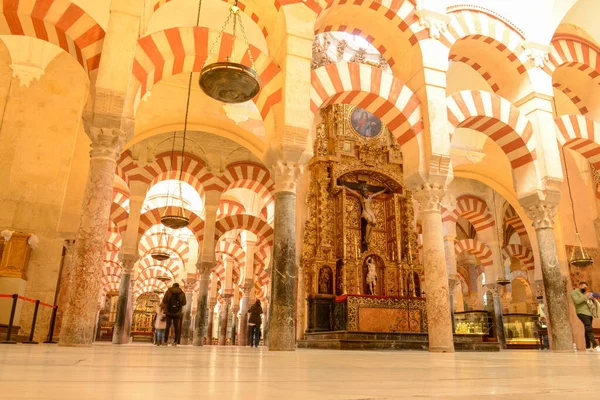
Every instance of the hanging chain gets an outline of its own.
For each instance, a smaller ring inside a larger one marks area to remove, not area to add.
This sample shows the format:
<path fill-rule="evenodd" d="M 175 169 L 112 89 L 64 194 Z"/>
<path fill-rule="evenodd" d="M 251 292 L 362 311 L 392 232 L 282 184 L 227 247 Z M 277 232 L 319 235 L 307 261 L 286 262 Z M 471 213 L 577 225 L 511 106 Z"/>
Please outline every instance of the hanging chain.
<path fill-rule="evenodd" d="M 244 26 L 241 21 L 241 18 L 238 13 L 238 18 L 240 18 L 240 30 L 242 31 L 242 35 L 246 46 L 248 55 L 250 60 L 252 69 L 256 71 L 254 58 L 253 57 L 251 52 L 249 43 L 245 30 Z"/>
<path fill-rule="evenodd" d="M 214 41 L 208 53 L 204 63 L 203 68 L 207 65 L 209 61 L 212 57 L 214 53 L 216 47 L 222 37 L 223 34 L 233 14 L 231 13 L 230 13 L 224 23 L 217 37 Z"/>

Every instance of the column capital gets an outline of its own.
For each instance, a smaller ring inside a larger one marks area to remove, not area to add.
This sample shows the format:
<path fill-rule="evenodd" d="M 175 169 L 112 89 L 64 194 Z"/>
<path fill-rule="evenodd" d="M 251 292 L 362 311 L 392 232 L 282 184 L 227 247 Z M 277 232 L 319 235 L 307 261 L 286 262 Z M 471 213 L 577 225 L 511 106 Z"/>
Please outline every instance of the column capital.
<path fill-rule="evenodd" d="M 450 22 L 450 18 L 447 14 L 429 9 L 422 8 L 416 11 L 416 13 L 419 18 L 419 25 L 424 28 L 428 29 L 429 37 L 433 39 L 439 40 L 441 38 L 442 34 L 447 32 L 447 27 Z"/>
<path fill-rule="evenodd" d="M 187 293 L 193 293 L 194 287 L 197 282 L 197 279 L 188 277 L 183 280 L 184 286 L 184 291 Z"/>
<path fill-rule="evenodd" d="M 441 204 L 444 198 L 446 191 L 446 187 L 441 186 L 437 184 L 431 184 L 427 183 L 417 188 L 413 192 L 414 198 L 419 202 L 420 208 L 420 213 L 441 212 Z"/>
<path fill-rule="evenodd" d="M 127 273 L 131 273 L 133 269 L 134 265 L 139 259 L 139 255 L 137 254 L 131 254 L 119 253 L 119 260 L 121 261 L 122 267 L 122 272 Z"/>
<path fill-rule="evenodd" d="M 533 203 L 523 207 L 528 217 L 533 221 L 533 225 L 536 230 L 541 229 L 553 228 L 554 218 L 558 210 L 558 204 L 554 202 L 542 201 L 538 201 L 540 202 Z"/>
<path fill-rule="evenodd" d="M 492 284 L 488 284 L 484 285 L 487 290 L 491 292 L 494 297 L 497 297 L 502 295 L 502 292 L 503 286 L 496 283 L 490 283 Z"/>
<path fill-rule="evenodd" d="M 296 189 L 299 178 L 303 171 L 304 166 L 296 163 L 276 161 L 271 167 L 272 178 L 275 184 L 275 193 L 282 192 L 289 192 L 296 193 Z"/>
<path fill-rule="evenodd" d="M 105 128 L 88 125 L 86 131 L 91 140 L 91 146 L 90 157 L 93 159 L 107 159 L 113 161 L 117 161 L 123 149 L 126 139 L 126 135 L 120 130 L 112 128 Z"/>
<path fill-rule="evenodd" d="M 214 265 L 214 263 L 210 262 L 196 262 L 196 267 L 200 274 L 200 278 L 203 279 L 209 279 L 210 274 Z"/>

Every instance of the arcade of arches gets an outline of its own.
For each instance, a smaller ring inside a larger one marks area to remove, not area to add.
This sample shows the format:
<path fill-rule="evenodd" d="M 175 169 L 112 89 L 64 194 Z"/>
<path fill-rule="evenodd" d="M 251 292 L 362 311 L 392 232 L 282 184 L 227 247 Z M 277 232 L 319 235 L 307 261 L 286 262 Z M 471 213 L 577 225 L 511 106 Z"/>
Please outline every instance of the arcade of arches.
<path fill-rule="evenodd" d="M 233 0 L 203 0 L 196 25 L 197 0 L 4 0 L 0 9 L 0 161 L 2 252 L 0 267 L 0 294 L 13 294 L 57 305 L 54 336 L 61 346 L 90 346 L 95 340 L 121 344 L 153 341 L 153 313 L 167 287 L 179 282 L 188 300 L 183 315 L 181 344 L 247 345 L 247 310 L 258 298 L 263 308 L 262 338 L 270 350 L 293 350 L 298 347 L 340 347 L 345 338 L 370 348 L 360 333 L 411 334 L 403 346 L 437 352 L 537 347 L 545 331 L 552 350 L 584 349 L 583 329 L 567 294 L 581 279 L 600 292 L 600 192 L 599 183 L 600 122 L 600 4 L 595 0 L 530 0 L 526 2 L 430 0 L 243 0 L 238 3 L 262 91 L 248 103 L 224 104 L 207 97 L 197 84 L 203 64 L 224 59 L 232 42 L 230 32 L 217 36 Z M 581 243 L 597 261 L 584 269 L 569 265 L 570 250 Z M 30 332 L 33 308 L 21 301 L 14 315 L 21 335 Z M 161 215 L 181 211 L 190 218 L 188 227 L 174 230 L 161 225 Z M 43 341 L 50 323 L 51 309 L 41 307 L 35 337 Z M 0 324 L 8 324 L 11 302 L 0 298 Z M 187 119 L 186 98 L 190 75 L 192 82 Z M 151 256 L 159 250 L 169 256 L 161 262 Z M 247 46 L 239 37 L 235 48 Z"/>

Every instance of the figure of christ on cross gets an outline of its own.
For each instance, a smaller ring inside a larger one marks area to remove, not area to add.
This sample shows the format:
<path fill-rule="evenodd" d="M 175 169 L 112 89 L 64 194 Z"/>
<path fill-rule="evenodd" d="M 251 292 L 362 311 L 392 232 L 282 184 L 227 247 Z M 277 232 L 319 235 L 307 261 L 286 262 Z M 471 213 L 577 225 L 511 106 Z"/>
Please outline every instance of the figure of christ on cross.
<path fill-rule="evenodd" d="M 349 191 L 355 194 L 359 199 L 361 203 L 362 215 L 361 213 L 362 218 L 366 221 L 366 225 L 365 234 L 362 240 L 363 244 L 368 248 L 370 242 L 370 238 L 373 230 L 377 225 L 376 216 L 373 209 L 373 199 L 386 192 L 387 188 L 372 194 L 369 194 L 369 190 L 365 184 L 361 184 L 360 192 L 354 190 L 347 186 Z"/>

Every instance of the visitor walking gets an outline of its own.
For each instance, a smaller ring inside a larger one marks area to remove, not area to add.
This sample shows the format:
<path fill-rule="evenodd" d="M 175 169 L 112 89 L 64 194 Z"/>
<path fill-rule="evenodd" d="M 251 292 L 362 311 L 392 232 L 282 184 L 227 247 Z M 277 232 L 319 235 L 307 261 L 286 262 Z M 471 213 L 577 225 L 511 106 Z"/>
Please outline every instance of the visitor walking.
<path fill-rule="evenodd" d="M 183 312 L 183 308 L 186 304 L 186 297 L 184 292 L 180 288 L 178 283 L 174 283 L 166 292 L 162 302 L 163 307 L 165 307 L 166 319 L 166 328 L 164 336 L 164 343 L 167 344 L 169 338 L 171 326 L 173 326 L 175 333 L 173 343 L 173 347 L 178 345 L 180 338 L 180 334 L 181 320 Z"/>
<path fill-rule="evenodd" d="M 156 308 L 155 313 L 155 321 L 154 326 L 156 331 L 155 336 L 155 346 L 159 346 L 163 343 L 166 326 L 166 315 L 163 308 L 163 304 L 159 304 Z"/>
<path fill-rule="evenodd" d="M 575 307 L 577 315 L 583 324 L 585 329 L 585 334 L 586 351 L 592 352 L 590 351 L 600 352 L 600 347 L 595 339 L 592 325 L 593 317 L 588 301 L 592 301 L 592 293 L 587 291 L 587 282 L 580 282 L 578 287 L 571 292 L 571 297 Z"/>
<path fill-rule="evenodd" d="M 258 347 L 260 341 L 261 331 L 261 325 L 262 321 L 261 316 L 263 313 L 260 300 L 258 298 L 255 303 L 249 308 L 248 313 L 250 314 L 248 322 L 249 328 L 249 337 L 250 347 Z"/>

